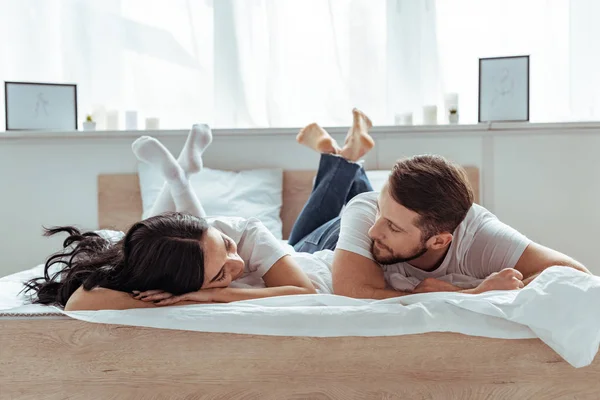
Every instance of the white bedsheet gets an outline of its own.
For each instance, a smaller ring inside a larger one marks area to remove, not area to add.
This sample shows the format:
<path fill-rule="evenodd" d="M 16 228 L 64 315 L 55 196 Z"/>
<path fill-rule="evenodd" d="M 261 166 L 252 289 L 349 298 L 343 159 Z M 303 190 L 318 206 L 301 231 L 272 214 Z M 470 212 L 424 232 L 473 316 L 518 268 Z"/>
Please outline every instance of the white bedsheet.
<path fill-rule="evenodd" d="M 289 296 L 215 305 L 195 305 L 150 309 L 65 312 L 53 307 L 33 306 L 63 313 L 73 318 L 90 322 L 197 331 L 268 335 L 328 337 L 339 336 L 382 336 L 412 334 L 439 331 L 457 332 L 469 335 L 510 339 L 538 337 L 574 367 L 588 366 L 597 354 L 600 342 L 600 278 L 587 275 L 569 268 L 554 267 L 545 271 L 527 287 L 519 291 L 491 292 L 475 296 L 455 293 L 439 293 L 421 294 L 379 301 L 360 300 L 331 295 Z M 16 307 L 13 298 L 12 309 L 7 310 L 4 302 L 9 295 L 5 292 L 15 280 L 14 275 L 12 279 L 0 278 L 0 309 L 5 308 L 2 312 L 23 312 L 24 307 Z M 21 278 L 30 274 L 19 274 Z"/>

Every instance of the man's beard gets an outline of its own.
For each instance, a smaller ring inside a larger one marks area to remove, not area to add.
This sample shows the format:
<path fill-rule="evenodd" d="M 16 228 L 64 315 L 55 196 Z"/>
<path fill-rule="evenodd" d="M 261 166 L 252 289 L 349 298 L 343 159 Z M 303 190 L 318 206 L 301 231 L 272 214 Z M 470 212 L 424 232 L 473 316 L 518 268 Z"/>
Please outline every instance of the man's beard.
<path fill-rule="evenodd" d="M 408 256 L 394 254 L 392 250 L 387 246 L 380 242 L 378 243 L 391 255 L 383 256 L 381 254 L 382 250 L 376 246 L 375 241 L 372 242 L 371 248 L 371 252 L 376 262 L 382 265 L 390 265 L 398 263 L 408 262 L 418 258 L 424 255 L 428 250 L 425 245 L 426 241 L 421 241 L 420 246 Z"/>

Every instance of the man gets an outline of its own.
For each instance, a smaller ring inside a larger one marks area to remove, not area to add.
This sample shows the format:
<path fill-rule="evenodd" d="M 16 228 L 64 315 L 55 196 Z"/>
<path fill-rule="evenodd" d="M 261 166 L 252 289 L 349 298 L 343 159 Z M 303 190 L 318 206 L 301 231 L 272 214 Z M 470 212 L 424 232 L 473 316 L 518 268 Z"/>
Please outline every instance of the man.
<path fill-rule="evenodd" d="M 473 193 L 464 170 L 440 156 L 414 156 L 398 161 L 392 170 L 388 180 L 380 193 L 365 191 L 348 200 L 341 217 L 331 218 L 337 210 L 329 210 L 328 221 L 318 221 L 322 226 L 309 235 L 302 238 L 292 232 L 290 242 L 296 250 L 312 252 L 325 249 L 334 250 L 332 273 L 334 293 L 357 298 L 382 299 L 416 293 L 438 291 L 458 291 L 475 294 L 491 290 L 509 290 L 521 288 L 529 283 L 546 268 L 553 266 L 565 266 L 589 273 L 583 265 L 568 256 L 533 242 L 509 226 L 501 222 L 489 211 L 473 202 Z M 347 163 L 340 161 L 324 182 L 338 182 L 334 191 L 319 197 L 322 204 L 329 202 L 336 203 L 347 194 L 340 188 L 339 179 L 334 174 L 347 177 L 345 170 Z M 370 121 L 361 113 L 357 118 L 355 113 L 355 123 L 348 136 L 369 138 Z M 313 144 L 335 141 L 320 127 L 309 141 L 300 135 L 298 141 L 318 151 L 324 151 Z M 365 177 L 358 174 L 355 183 L 348 181 L 348 192 Z M 317 188 L 318 181 L 314 189 L 327 193 L 324 187 Z M 314 207 L 309 201 L 306 207 Z M 330 152 L 335 153 L 336 144 Z"/>

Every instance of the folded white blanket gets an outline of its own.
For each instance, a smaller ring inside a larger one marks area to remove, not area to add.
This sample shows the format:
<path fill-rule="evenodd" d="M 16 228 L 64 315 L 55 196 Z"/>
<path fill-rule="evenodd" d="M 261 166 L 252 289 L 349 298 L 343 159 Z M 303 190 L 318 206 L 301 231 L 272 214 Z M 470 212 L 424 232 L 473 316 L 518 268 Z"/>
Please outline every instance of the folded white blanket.
<path fill-rule="evenodd" d="M 225 304 L 195 305 L 150 309 L 62 312 L 70 317 L 90 322 L 209 332 L 267 335 L 329 337 L 342 336 L 383 336 L 413 334 L 438 331 L 454 332 L 478 336 L 510 339 L 538 337 L 576 368 L 590 365 L 597 353 L 600 343 L 600 279 L 569 268 L 554 267 L 546 270 L 527 287 L 517 291 L 500 291 L 474 295 L 454 293 L 428 293 L 378 301 L 354 299 L 331 295 L 285 296 Z"/>
<path fill-rule="evenodd" d="M 590 364 L 598 351 L 600 340 L 600 278 L 588 275 L 569 268 L 554 267 L 545 271 L 527 287 L 518 291 L 491 292 L 475 296 L 456 293 L 439 293 L 421 294 L 379 301 L 360 300 L 331 295 L 288 296 L 216 305 L 201 305 L 117 311 L 83 312 L 65 313 L 74 318 L 92 322 L 211 332 L 223 332 L 244 334 L 327 337 L 338 336 L 383 336 L 445 331 L 495 338 L 540 338 L 573 366 L 582 367 Z"/>

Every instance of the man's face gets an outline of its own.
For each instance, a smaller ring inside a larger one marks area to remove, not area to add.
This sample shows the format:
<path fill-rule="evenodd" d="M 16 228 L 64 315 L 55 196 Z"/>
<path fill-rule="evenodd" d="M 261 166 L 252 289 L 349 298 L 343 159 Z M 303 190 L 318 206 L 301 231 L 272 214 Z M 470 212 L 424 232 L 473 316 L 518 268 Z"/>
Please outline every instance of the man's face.
<path fill-rule="evenodd" d="M 376 262 L 383 265 L 388 265 L 397 263 L 410 261 L 420 257 L 427 252 L 427 248 L 426 243 L 429 238 L 424 238 L 421 231 L 415 224 L 418 220 L 419 216 L 416 212 L 412 211 L 398 203 L 389 194 L 387 183 L 379 194 L 378 203 L 378 210 L 375 223 L 370 229 L 368 233 L 369 237 L 373 240 L 371 251 Z"/>

